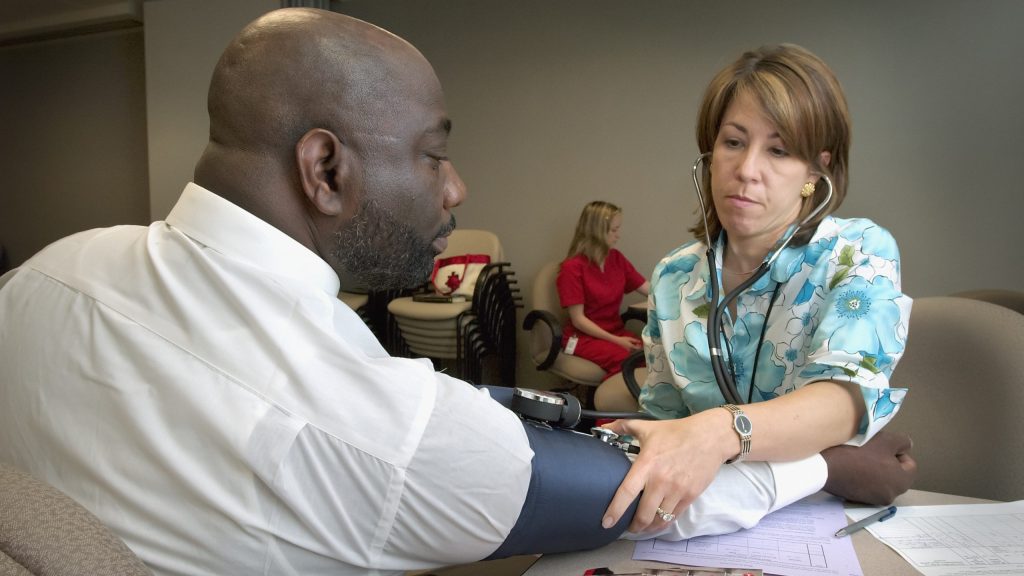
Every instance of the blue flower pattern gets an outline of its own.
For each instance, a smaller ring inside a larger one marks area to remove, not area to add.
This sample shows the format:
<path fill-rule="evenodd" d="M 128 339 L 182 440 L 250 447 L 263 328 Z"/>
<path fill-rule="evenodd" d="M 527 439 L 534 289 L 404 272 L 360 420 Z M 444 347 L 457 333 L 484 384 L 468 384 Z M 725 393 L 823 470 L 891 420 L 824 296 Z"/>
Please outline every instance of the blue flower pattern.
<path fill-rule="evenodd" d="M 750 376 L 773 290 L 781 283 L 778 298 L 770 316 L 761 347 L 752 397 L 754 401 L 771 399 L 818 380 L 850 381 L 859 384 L 867 411 L 852 444 L 864 443 L 896 414 L 907 390 L 889 388 L 889 378 L 904 350 L 912 300 L 901 292 L 899 254 L 895 241 L 887 231 L 867 219 L 843 219 L 827 217 L 807 245 L 784 249 L 768 274 L 738 298 L 736 319 L 726 322 L 726 339 L 720 348 L 731 351 L 739 394 L 746 396 L 751 386 Z M 660 418 L 680 418 L 724 403 L 710 366 L 707 337 L 710 283 L 704 243 L 692 242 L 670 253 L 656 266 L 652 279 L 649 320 L 644 336 L 649 373 L 640 398 L 641 408 Z M 722 254 L 723 242 L 720 238 L 715 252 Z"/>

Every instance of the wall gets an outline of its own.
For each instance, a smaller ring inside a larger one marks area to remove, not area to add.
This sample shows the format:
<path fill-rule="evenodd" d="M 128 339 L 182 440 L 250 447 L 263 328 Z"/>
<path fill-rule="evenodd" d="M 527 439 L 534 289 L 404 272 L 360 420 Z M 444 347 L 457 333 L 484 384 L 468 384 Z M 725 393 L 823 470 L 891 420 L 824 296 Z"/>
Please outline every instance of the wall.
<path fill-rule="evenodd" d="M 520 0 L 516 2 L 467 0 L 347 0 L 340 9 L 386 28 L 416 44 L 434 65 L 445 88 L 455 128 L 449 152 L 471 190 L 458 214 L 461 225 L 496 230 L 526 287 L 544 261 L 563 257 L 578 213 L 587 200 L 606 199 L 625 209 L 622 251 L 647 273 L 665 252 L 687 241 L 697 206 L 689 174 L 696 153 L 694 122 L 701 94 L 713 74 L 749 47 L 789 41 L 810 48 L 833 67 L 847 91 L 854 127 L 851 186 L 840 216 L 866 216 L 889 228 L 900 243 L 905 291 L 916 298 L 978 287 L 1024 288 L 1024 230 L 1019 221 L 1024 209 L 1024 188 L 1006 160 L 1024 155 L 1024 118 L 1018 110 L 1024 94 L 1024 75 L 1019 74 L 1024 38 L 1017 29 L 1024 16 L 1024 3 L 1012 1 L 822 2 L 815 0 L 697 2 L 673 0 Z M 520 358 L 520 381 L 546 387 L 551 380 L 538 378 L 528 362 Z"/>
<path fill-rule="evenodd" d="M 249 22 L 264 13 L 281 6 L 278 0 L 162 0 L 144 2 L 144 14 L 146 25 L 146 83 L 149 148 L 150 215 L 152 220 L 162 220 L 170 211 L 186 183 L 192 179 L 193 167 L 208 141 L 209 125 L 206 106 L 208 84 L 219 56 L 230 40 Z"/>
<path fill-rule="evenodd" d="M 695 152 L 694 120 L 701 93 L 714 72 L 750 47 L 786 41 L 804 45 L 830 63 L 846 88 L 854 124 L 851 189 L 840 215 L 870 217 L 894 232 L 903 253 L 904 289 L 913 296 L 937 295 L 982 286 L 1024 289 L 1024 229 L 1019 222 L 1024 206 L 1023 185 L 1014 177 L 1012 159 L 1024 155 L 1023 76 L 1020 72 L 1024 38 L 1017 29 L 1024 16 L 1024 3 L 1011 0 L 920 2 L 723 1 L 521 0 L 514 2 L 469 0 L 346 0 L 341 10 L 382 26 L 412 41 L 435 66 L 444 86 L 455 126 L 450 153 L 471 191 L 458 215 L 462 225 L 495 229 L 525 281 L 546 260 L 562 257 L 581 205 L 598 197 L 620 204 L 626 211 L 621 249 L 647 272 L 666 251 L 686 241 L 697 204 L 689 177 Z"/>
<path fill-rule="evenodd" d="M 661 254 L 687 240 L 696 205 L 689 177 L 694 155 L 693 122 L 701 92 L 713 73 L 749 46 L 786 41 L 803 44 L 831 63 L 846 88 L 854 121 L 851 191 L 840 216 L 868 216 L 891 229 L 903 250 L 905 291 L 916 297 L 979 287 L 1024 289 L 1022 187 L 1013 171 L 1013 159 L 1024 156 L 1024 75 L 1019 74 L 1024 37 L 1014 29 L 1024 18 L 1024 3 L 1008 0 L 818 2 L 809 0 L 699 2 L 678 0 L 343 0 L 333 5 L 409 38 L 433 62 L 444 85 L 455 126 L 450 152 L 471 192 L 458 214 L 461 226 L 496 230 L 528 296 L 530 280 L 545 260 L 562 258 L 580 207 L 590 199 L 605 198 L 627 210 L 621 248 L 643 271 L 650 271 Z M 74 113 L 91 91 L 62 82 L 121 83 L 105 76 L 102 50 L 76 47 L 62 49 L 34 80 L 42 88 L 13 99 L 8 48 L 0 51 L 4 151 L 0 163 L 6 186 L 0 194 L 0 238 L 28 236 L 25 228 L 70 229 L 85 227 L 74 219 L 96 205 L 100 187 L 83 183 L 138 175 L 141 161 L 109 166 L 113 154 L 138 155 L 147 145 L 122 136 L 111 138 L 123 146 L 89 161 L 115 125 L 143 129 L 124 103 L 125 116 L 101 122 L 96 112 Z M 206 85 L 220 51 L 244 23 L 279 4 L 269 0 L 162 0 L 145 2 L 150 217 L 162 218 L 175 201 L 207 138 Z M 25 195 L 40 199 L 31 211 L 13 203 Z M 137 206 L 138 198 L 116 202 Z"/>
<path fill-rule="evenodd" d="M 0 47 L 0 193 L 0 242 L 6 246 L 12 266 L 17 266 L 47 244 L 69 234 L 91 228 L 129 223 L 148 224 L 143 32 L 138 28 Z"/>

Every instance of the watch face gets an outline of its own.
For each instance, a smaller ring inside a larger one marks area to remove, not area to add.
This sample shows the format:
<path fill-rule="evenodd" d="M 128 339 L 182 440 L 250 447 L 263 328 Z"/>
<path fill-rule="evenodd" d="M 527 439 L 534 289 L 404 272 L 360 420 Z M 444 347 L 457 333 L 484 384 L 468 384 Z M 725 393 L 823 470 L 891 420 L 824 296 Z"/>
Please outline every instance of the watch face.
<path fill-rule="evenodd" d="M 734 419 L 734 424 L 737 431 L 744 435 L 750 434 L 752 430 L 752 426 L 751 422 L 747 416 L 742 414 L 740 415 L 736 415 Z"/>

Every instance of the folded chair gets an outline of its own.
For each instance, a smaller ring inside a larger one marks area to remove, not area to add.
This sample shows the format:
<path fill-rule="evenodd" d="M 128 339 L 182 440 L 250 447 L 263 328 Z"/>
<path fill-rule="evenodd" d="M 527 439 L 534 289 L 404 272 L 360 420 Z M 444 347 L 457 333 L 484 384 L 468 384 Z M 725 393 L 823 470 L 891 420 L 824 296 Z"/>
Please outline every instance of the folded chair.
<path fill-rule="evenodd" d="M 516 382 L 516 349 L 517 310 L 522 307 L 520 292 L 514 273 L 507 263 L 497 263 L 485 268 L 477 284 L 470 313 L 465 315 L 459 342 L 458 356 L 462 363 L 460 371 L 463 377 L 473 382 L 484 382 L 483 363 L 485 359 L 493 357 L 497 360 L 499 383 L 504 386 L 514 386 Z"/>

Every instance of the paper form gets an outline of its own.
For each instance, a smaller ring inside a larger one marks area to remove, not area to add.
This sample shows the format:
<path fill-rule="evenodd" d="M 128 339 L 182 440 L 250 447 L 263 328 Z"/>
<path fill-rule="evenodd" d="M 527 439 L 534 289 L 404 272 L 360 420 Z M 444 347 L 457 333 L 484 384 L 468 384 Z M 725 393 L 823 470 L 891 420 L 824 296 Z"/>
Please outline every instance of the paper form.
<path fill-rule="evenodd" d="M 1024 574 L 1024 501 L 1007 503 L 900 507 L 895 517 L 883 523 L 876 523 L 866 529 L 908 561 L 913 567 L 927 576 L 1003 576 Z M 848 509 L 847 514 L 855 520 L 865 517 L 877 509 Z"/>
<path fill-rule="evenodd" d="M 767 573 L 791 576 L 864 576 L 850 538 L 834 538 L 834 532 L 847 525 L 841 500 L 824 493 L 817 493 L 764 517 L 756 527 L 726 535 L 700 537 L 674 542 L 651 539 L 637 542 L 633 556 L 634 560 L 653 560 L 695 566 L 742 565 L 760 569 Z"/>

